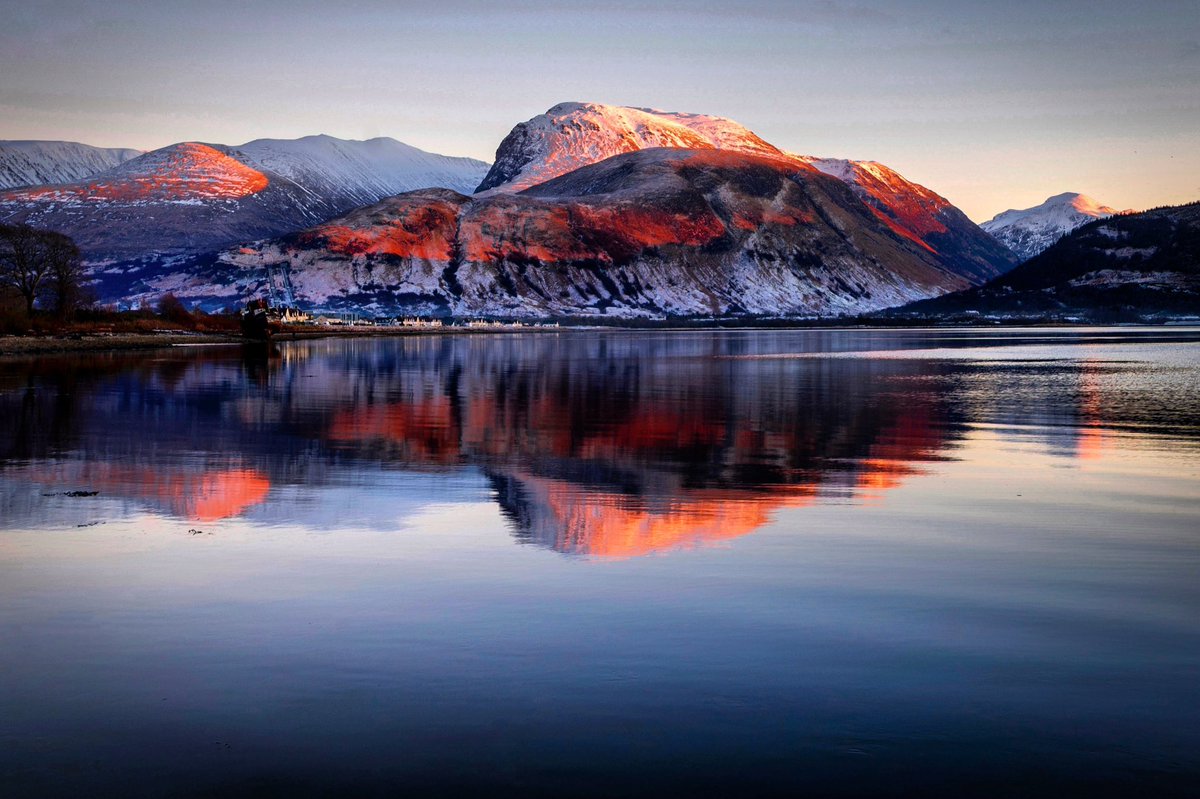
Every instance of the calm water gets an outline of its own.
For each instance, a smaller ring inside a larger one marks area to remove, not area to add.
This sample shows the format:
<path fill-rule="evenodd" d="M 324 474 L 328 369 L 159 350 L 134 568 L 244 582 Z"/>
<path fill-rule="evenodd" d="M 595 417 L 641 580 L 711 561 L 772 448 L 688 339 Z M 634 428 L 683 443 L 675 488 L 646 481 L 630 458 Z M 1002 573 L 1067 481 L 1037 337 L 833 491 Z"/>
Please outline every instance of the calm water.
<path fill-rule="evenodd" d="M 1200 791 L 1200 331 L 1162 328 L 1101 330 L 608 333 L 446 336 L 291 343 L 270 361 L 220 347 L 0 362 L 0 796 L 484 796 L 1197 795 Z"/>

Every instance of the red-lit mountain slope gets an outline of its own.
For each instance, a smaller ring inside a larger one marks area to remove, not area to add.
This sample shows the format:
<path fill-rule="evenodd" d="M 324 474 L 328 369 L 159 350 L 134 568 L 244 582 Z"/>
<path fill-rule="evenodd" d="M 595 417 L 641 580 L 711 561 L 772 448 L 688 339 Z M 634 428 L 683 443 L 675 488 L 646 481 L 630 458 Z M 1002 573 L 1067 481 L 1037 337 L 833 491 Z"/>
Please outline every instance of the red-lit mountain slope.
<path fill-rule="evenodd" d="M 655 147 L 723 150 L 791 159 L 824 172 L 850 185 L 888 228 L 927 250 L 945 267 L 976 285 L 1011 268 L 1017 261 L 1006 247 L 984 232 L 944 198 L 877 162 L 816 158 L 782 151 L 737 122 L 720 117 L 584 103 L 561 103 L 543 114 L 517 125 L 499 147 L 492 167 L 478 191 L 517 191 L 624 152 Z"/>
<path fill-rule="evenodd" d="M 574 171 L 519 193 L 491 193 L 469 197 L 446 191 L 426 191 L 397 196 L 295 235 L 229 251 L 222 260 L 243 270 L 241 289 L 265 289 L 267 280 L 288 301 L 304 305 L 354 307 L 381 312 L 540 316 L 586 314 L 622 315 L 831 314 L 880 308 L 970 285 L 966 279 L 945 268 L 928 249 L 888 229 L 847 185 L 793 159 L 708 149 L 662 149 L 632 151 Z"/>
<path fill-rule="evenodd" d="M 486 163 L 429 154 L 387 138 L 360 142 L 317 136 L 294 140 L 256 140 L 238 148 L 189 142 L 155 150 L 85 179 L 71 183 L 27 187 L 0 192 L 0 221 L 27 223 L 73 235 L 90 261 L 148 259 L 211 251 L 239 241 L 275 236 L 315 224 L 352 208 L 400 192 L 436 185 L 466 190 L 486 171 Z"/>

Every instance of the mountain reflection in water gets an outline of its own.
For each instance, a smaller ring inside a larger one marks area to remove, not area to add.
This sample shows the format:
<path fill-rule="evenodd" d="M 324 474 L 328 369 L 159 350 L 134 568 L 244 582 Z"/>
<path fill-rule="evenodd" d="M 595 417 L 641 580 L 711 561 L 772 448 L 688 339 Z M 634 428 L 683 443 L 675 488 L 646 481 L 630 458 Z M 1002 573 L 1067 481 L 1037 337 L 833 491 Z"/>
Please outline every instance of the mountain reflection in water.
<path fill-rule="evenodd" d="M 1044 444 L 1083 458 L 1093 454 L 1109 424 L 1153 425 L 1153 403 L 1107 402 L 1104 377 L 1115 368 L 1078 361 L 977 362 L 971 358 L 885 357 L 911 349 L 919 334 L 845 332 L 652 334 L 567 332 L 518 336 L 439 336 L 288 343 L 279 359 L 256 360 L 233 348 L 49 358 L 6 365 L 0 387 L 0 484 L 10 525 L 45 516 L 47 497 L 67 491 L 94 491 L 130 512 L 151 510 L 193 523 L 258 513 L 275 524 L 316 525 L 296 498 L 333 486 L 372 486 L 377 476 L 398 470 L 460 475 L 464 492 L 484 492 L 498 503 L 518 539 L 566 553 L 624 557 L 746 536 L 770 521 L 776 510 L 819 502 L 868 503 L 923 472 L 931 462 L 950 458 L 971 424 L 992 423 L 1049 430 Z M 933 342 L 949 353 L 974 343 L 949 337 Z M 1039 382 L 1036 403 L 1022 405 L 1030 381 Z"/>

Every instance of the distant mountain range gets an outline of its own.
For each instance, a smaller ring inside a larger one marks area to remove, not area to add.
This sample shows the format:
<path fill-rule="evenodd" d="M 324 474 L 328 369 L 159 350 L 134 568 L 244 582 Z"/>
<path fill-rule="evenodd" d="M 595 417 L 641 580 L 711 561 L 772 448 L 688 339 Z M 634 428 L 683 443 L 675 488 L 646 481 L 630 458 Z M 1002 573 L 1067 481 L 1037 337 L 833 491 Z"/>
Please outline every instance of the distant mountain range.
<path fill-rule="evenodd" d="M 0 220 L 26 223 L 72 235 L 92 262 L 146 261 L 209 252 L 234 243 L 278 235 L 315 224 L 350 209 L 397 193 L 438 185 L 469 191 L 487 171 L 487 163 L 432 154 L 391 139 L 348 141 L 321 135 L 291 140 L 256 140 L 237 147 L 188 142 L 157 149 L 74 182 L 24 187 L 0 192 Z M 41 171 L 55 171 L 47 164 Z"/>
<path fill-rule="evenodd" d="M 1200 315 L 1200 202 L 1093 220 L 1061 238 L 1046 250 L 1002 276 L 982 286 L 913 304 L 894 311 L 894 315 L 933 318 L 982 316 L 1090 321 L 1129 321 Z"/>
<path fill-rule="evenodd" d="M 944 198 L 877 162 L 800 155 L 780 149 L 738 123 L 721 117 L 587 103 L 562 103 L 514 128 L 500 144 L 493 164 L 429 153 L 391 139 L 348 141 L 317 135 L 294 140 L 260 139 L 237 146 L 185 142 L 143 154 L 56 142 L 0 142 L 0 162 L 9 188 L 0 191 L 0 222 L 23 222 L 68 233 L 80 243 L 102 299 L 128 304 L 151 301 L 167 291 L 210 309 L 265 295 L 277 303 L 369 313 L 507 316 L 825 316 L 863 313 L 989 284 L 1029 255 L 1039 252 L 1079 225 L 1115 212 L 1079 194 L 1059 194 L 1036 208 L 1002 213 L 980 228 Z"/>
<path fill-rule="evenodd" d="M 1021 210 L 1010 209 L 979 225 L 1019 256 L 1020 260 L 1027 260 L 1045 250 L 1066 234 L 1086 223 L 1120 213 L 1115 209 L 1100 204 L 1086 195 L 1068 192 L 1053 196 L 1038 206 Z"/>

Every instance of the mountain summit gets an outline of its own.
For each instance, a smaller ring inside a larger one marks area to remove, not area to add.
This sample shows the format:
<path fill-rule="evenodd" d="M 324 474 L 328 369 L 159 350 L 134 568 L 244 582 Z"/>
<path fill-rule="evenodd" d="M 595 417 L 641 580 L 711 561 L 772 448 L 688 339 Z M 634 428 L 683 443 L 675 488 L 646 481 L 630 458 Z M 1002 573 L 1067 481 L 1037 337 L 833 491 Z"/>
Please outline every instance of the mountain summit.
<path fill-rule="evenodd" d="M 1067 192 L 1050 197 L 1039 205 L 1026 209 L 1010 209 L 981 224 L 983 229 L 1010 248 L 1023 260 L 1027 260 L 1047 249 L 1064 235 L 1089 222 L 1119 213 L 1116 209 L 1101 204 L 1087 195 L 1071 192 Z"/>
<path fill-rule="evenodd" d="M 476 191 L 491 190 L 518 191 L 619 154 L 640 150 L 664 147 L 679 149 L 718 149 L 772 157 L 783 156 L 782 152 L 740 124 L 722 117 L 591 103 L 566 102 L 515 126 L 497 149 L 495 161 Z"/>

